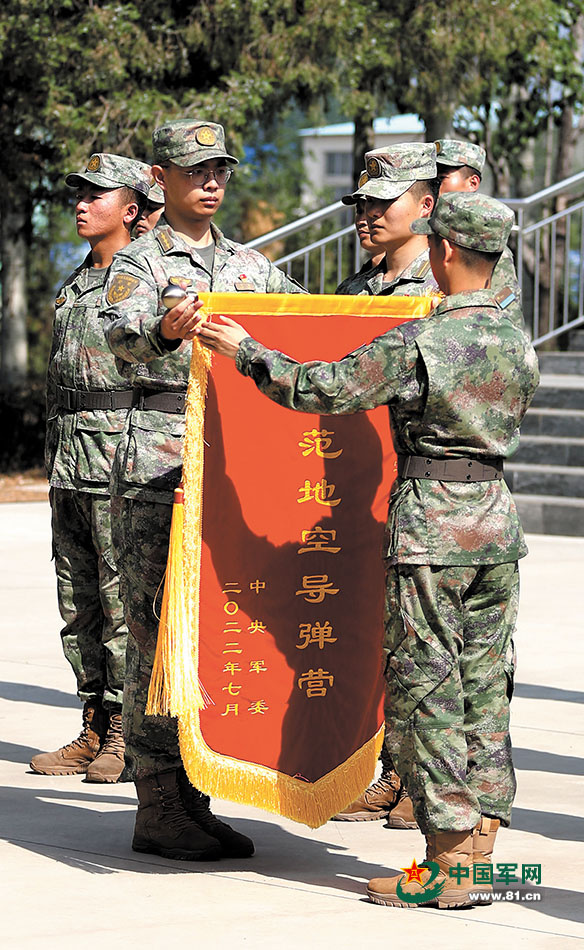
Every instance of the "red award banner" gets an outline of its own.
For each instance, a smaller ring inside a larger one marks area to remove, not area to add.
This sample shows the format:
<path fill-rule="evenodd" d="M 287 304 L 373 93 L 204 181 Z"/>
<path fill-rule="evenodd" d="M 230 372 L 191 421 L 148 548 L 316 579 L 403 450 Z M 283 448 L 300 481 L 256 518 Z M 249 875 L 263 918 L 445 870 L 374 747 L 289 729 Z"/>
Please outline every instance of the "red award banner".
<path fill-rule="evenodd" d="M 206 793 L 266 808 L 316 828 L 357 796 L 372 779 L 383 734 L 383 585 L 382 543 L 389 493 L 396 469 L 386 407 L 350 416 L 314 415 L 287 410 L 269 400 L 226 359 L 215 356 L 208 376 L 204 420 L 204 466 L 195 465 L 196 478 L 190 478 L 191 433 L 184 452 L 185 550 L 193 533 L 200 532 L 200 574 L 188 598 L 197 675 L 205 707 L 183 710 L 179 716 L 181 752 L 191 782 Z M 201 295 L 209 312 L 225 314 L 242 323 L 254 338 L 299 360 L 335 360 L 407 319 L 426 315 L 433 299 L 237 294 Z M 187 588 L 196 574 L 191 561 L 185 580 Z"/>

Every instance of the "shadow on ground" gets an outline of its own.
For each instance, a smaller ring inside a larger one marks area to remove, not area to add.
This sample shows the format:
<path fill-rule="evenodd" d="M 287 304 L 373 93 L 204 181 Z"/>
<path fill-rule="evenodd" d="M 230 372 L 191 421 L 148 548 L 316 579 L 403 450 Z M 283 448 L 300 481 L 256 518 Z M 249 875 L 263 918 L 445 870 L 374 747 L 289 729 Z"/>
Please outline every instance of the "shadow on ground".
<path fill-rule="evenodd" d="M 56 707 L 82 709 L 82 704 L 76 695 L 45 687 L 27 684 L 8 682 L 0 682 L 0 699 L 11 701 L 31 703 Z"/>
<path fill-rule="evenodd" d="M 46 858 L 92 874 L 115 874 L 123 871 L 151 875 L 251 872 L 274 883 L 333 888 L 342 896 L 363 897 L 366 882 L 370 877 L 399 873 L 399 869 L 368 863 L 349 853 L 343 846 L 295 835 L 276 824 L 259 819 L 237 819 L 237 828 L 254 839 L 258 851 L 252 860 L 191 863 L 171 862 L 161 858 L 134 854 L 130 847 L 134 818 L 135 801 L 109 790 L 80 792 L 76 789 L 40 787 L 36 789 L 16 789 L 4 788 L 0 790 L 0 836 L 15 845 Z M 514 827 L 525 830 L 567 840 L 582 840 L 584 820 L 568 816 L 555 816 L 518 808 L 514 812 Z M 566 889 L 540 887 L 542 901 L 520 904 L 546 916 L 578 922 L 584 921 L 582 894 Z M 422 854 L 421 838 L 412 831 L 412 852 Z"/>

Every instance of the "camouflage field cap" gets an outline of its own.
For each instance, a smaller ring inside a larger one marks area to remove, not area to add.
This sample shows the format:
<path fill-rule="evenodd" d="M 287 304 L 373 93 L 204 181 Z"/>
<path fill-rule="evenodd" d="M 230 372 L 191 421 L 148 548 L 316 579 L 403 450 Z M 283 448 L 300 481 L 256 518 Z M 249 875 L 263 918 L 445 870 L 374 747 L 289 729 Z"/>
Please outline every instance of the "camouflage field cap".
<path fill-rule="evenodd" d="M 183 119 L 169 122 L 154 130 L 152 137 L 154 161 L 157 164 L 171 162 L 182 167 L 189 167 L 209 159 L 222 158 L 233 164 L 239 164 L 238 160 L 226 152 L 224 130 L 220 124 L 192 119 Z"/>
<path fill-rule="evenodd" d="M 350 194 L 348 194 L 341 197 L 341 201 L 346 205 L 354 205 L 360 199 L 364 199 L 365 195 L 359 190 L 358 190 Z M 366 182 L 368 178 L 365 168 L 361 173 L 358 180 L 358 189 L 362 183 Z"/>
<path fill-rule="evenodd" d="M 395 199 L 407 191 L 416 180 L 432 180 L 437 176 L 435 147 L 433 143 L 406 143 L 393 146 L 380 148 L 367 152 L 365 156 L 366 168 L 361 174 L 358 184 L 358 190 L 351 195 L 341 199 L 347 204 L 352 204 L 360 197 L 372 197 L 384 200 Z"/>
<path fill-rule="evenodd" d="M 505 248 L 514 220 L 514 214 L 506 205 L 494 198 L 475 192 L 452 192 L 440 196 L 432 214 L 429 218 L 418 218 L 409 227 L 414 234 L 428 234 L 435 233 L 462 247 L 485 252 L 501 252 Z"/>
<path fill-rule="evenodd" d="M 123 186 L 127 186 L 143 194 L 148 195 L 152 180 L 151 167 L 142 162 L 118 155 L 109 153 L 94 153 L 90 158 L 84 171 L 77 173 L 71 173 L 66 176 L 65 181 L 66 185 L 74 188 L 85 182 L 106 189 L 115 189 Z"/>
<path fill-rule="evenodd" d="M 458 140 L 448 139 L 440 139 L 435 142 L 438 164 L 453 167 L 469 166 L 482 174 L 486 158 L 486 152 L 482 147 L 475 144 Z"/>
<path fill-rule="evenodd" d="M 165 197 L 164 193 L 159 185 L 155 182 L 151 186 L 148 195 L 148 201 L 150 204 L 163 205 L 165 204 Z"/>

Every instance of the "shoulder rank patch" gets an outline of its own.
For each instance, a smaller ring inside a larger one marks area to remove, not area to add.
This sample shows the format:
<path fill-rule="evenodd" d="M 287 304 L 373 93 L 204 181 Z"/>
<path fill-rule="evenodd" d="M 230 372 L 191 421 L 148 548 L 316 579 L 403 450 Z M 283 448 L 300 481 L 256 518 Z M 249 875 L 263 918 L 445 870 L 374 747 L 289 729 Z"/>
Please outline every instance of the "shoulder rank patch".
<path fill-rule="evenodd" d="M 170 229 L 161 229 L 156 233 L 156 238 L 162 251 L 165 252 L 170 250 L 175 246 L 170 233 Z"/>
<path fill-rule="evenodd" d="M 510 305 L 516 298 L 516 296 L 509 286 L 504 286 L 495 296 L 495 301 L 501 309 L 504 309 Z"/>
<path fill-rule="evenodd" d="M 412 277 L 416 279 L 422 279 L 426 277 L 431 268 L 430 261 L 425 261 L 412 273 Z"/>
<path fill-rule="evenodd" d="M 109 304 L 116 304 L 128 298 L 139 284 L 138 278 L 127 274 L 120 274 L 115 276 L 108 290 L 106 297 Z"/>

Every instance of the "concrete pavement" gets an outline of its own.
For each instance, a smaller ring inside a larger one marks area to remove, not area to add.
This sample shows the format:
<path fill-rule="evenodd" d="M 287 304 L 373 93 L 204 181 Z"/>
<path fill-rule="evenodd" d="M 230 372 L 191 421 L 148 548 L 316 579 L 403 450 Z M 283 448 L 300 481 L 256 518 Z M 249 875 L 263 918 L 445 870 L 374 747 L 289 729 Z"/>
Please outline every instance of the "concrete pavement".
<path fill-rule="evenodd" d="M 79 775 L 53 779 L 28 772 L 28 761 L 36 751 L 54 748 L 78 734 L 81 710 L 73 690 L 73 677 L 61 653 L 54 573 L 50 560 L 49 508 L 46 503 L 0 504 L 0 713 L 2 724 L 0 747 L 0 852 L 2 856 L 1 939 L 5 948 L 103 948 L 107 950 L 204 945 L 215 950 L 318 948 L 430 947 L 434 948 L 575 947 L 584 939 L 584 718 L 582 590 L 584 539 L 529 536 L 530 555 L 522 563 L 522 598 L 517 642 L 519 661 L 513 712 L 513 738 L 519 786 L 511 828 L 498 835 L 495 862 L 541 865 L 542 885 L 498 886 L 503 900 L 497 906 L 445 912 L 429 909 L 400 910 L 375 906 L 363 899 L 366 880 L 423 859 L 423 840 L 417 831 L 390 831 L 380 822 L 327 824 L 315 831 L 251 808 L 220 802 L 214 809 L 255 839 L 257 852 L 252 860 L 190 865 L 132 853 L 130 848 L 135 802 L 132 785 L 88 786 Z M 527 891 L 537 891 L 542 900 L 527 901 Z"/>

